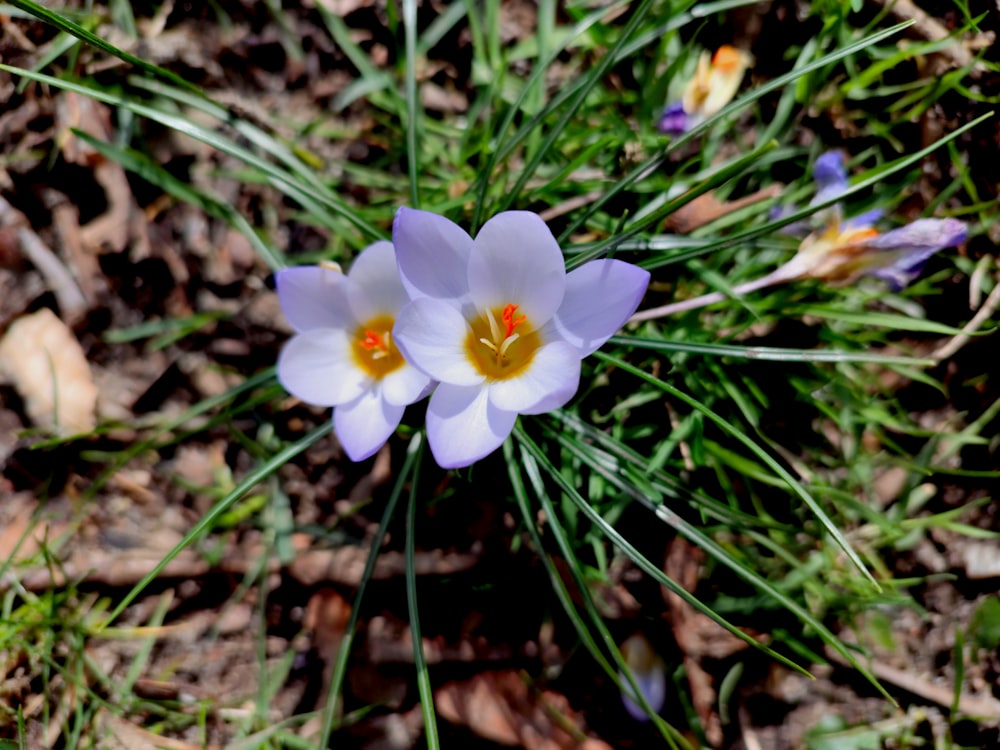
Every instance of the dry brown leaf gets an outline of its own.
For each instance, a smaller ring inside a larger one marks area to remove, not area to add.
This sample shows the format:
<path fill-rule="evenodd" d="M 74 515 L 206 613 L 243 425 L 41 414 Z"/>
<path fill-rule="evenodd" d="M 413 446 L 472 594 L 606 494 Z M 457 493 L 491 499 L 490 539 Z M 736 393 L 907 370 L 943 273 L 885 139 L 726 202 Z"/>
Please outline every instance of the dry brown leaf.
<path fill-rule="evenodd" d="M 310 586 L 325 582 L 331 582 L 349 586 L 357 586 L 370 551 L 367 547 L 348 546 L 334 549 L 309 549 L 298 553 L 288 568 L 290 575 L 304 585 Z M 426 552 L 418 552 L 415 557 L 414 566 L 417 575 L 451 575 L 471 569 L 480 560 L 477 553 L 447 552 L 439 549 Z M 374 580 L 383 580 L 402 576 L 405 571 L 406 562 L 403 554 L 395 551 L 388 551 L 379 555 L 373 575 Z"/>
<path fill-rule="evenodd" d="M 721 217 L 759 201 L 774 197 L 780 194 L 782 186 L 778 184 L 774 184 L 735 201 L 722 201 L 715 197 L 714 193 L 706 193 L 699 196 L 669 216 L 666 223 L 667 228 L 675 233 L 686 234 Z"/>
<path fill-rule="evenodd" d="M 44 308 L 34 313 L 23 316 L 12 324 L 0 344 L 0 370 L 12 383 L 24 400 L 27 414 L 37 426 L 52 429 L 62 434 L 72 434 L 92 431 L 95 425 L 95 414 L 98 391 L 82 348 L 68 327 L 50 309 Z"/>
<path fill-rule="evenodd" d="M 434 702 L 439 715 L 453 723 L 466 726 L 478 735 L 499 743 L 531 750 L 611 750 L 611 746 L 600 740 L 585 736 L 582 717 L 573 712 L 566 697 L 553 691 L 532 689 L 516 670 L 481 673 L 466 681 L 447 683 L 435 692 Z M 572 734 L 563 727 L 575 727 L 577 731 Z"/>
<path fill-rule="evenodd" d="M 481 636 L 469 634 L 455 642 L 446 641 L 442 636 L 422 638 L 421 648 L 427 664 L 437 664 L 451 662 L 468 662 L 509 661 L 513 656 L 511 647 L 505 644 L 491 644 Z M 390 663 L 412 663 L 414 658 L 411 630 L 405 622 L 386 614 L 373 617 L 369 623 L 367 631 L 367 654 L 370 661 L 375 664 Z"/>
<path fill-rule="evenodd" d="M 716 693 L 711 676 L 701 666 L 702 657 L 722 659 L 748 647 L 746 643 L 724 629 L 709 617 L 697 611 L 678 595 L 663 587 L 663 597 L 669 609 L 669 618 L 675 639 L 683 654 L 683 660 L 691 691 L 691 699 L 702 723 L 709 744 L 717 748 L 723 740 L 721 721 L 715 709 Z M 669 544 L 664 569 L 665 573 L 690 592 L 695 591 L 704 555 L 703 551 L 680 537 L 676 537 Z"/>
<path fill-rule="evenodd" d="M 133 204 L 132 191 L 124 170 L 119 164 L 105 159 L 90 145 L 76 136 L 74 130 L 83 132 L 101 141 L 110 141 L 113 134 L 110 108 L 91 99 L 67 91 L 57 100 L 56 115 L 56 137 L 65 158 L 68 162 L 92 167 L 94 178 L 105 192 L 107 211 L 79 229 L 79 240 L 84 250 L 93 253 L 108 251 L 119 252 L 127 247 L 130 237 L 130 216 Z"/>

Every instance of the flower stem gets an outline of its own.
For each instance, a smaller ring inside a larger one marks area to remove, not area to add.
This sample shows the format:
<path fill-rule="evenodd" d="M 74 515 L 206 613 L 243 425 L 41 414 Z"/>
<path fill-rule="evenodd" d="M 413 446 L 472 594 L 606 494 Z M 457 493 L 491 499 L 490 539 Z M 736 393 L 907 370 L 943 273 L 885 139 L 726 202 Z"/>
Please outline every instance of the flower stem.
<path fill-rule="evenodd" d="M 737 297 L 766 287 L 793 280 L 799 276 L 798 269 L 793 269 L 789 262 L 774 271 L 760 278 L 745 283 L 732 288 L 731 293 L 713 292 L 696 297 L 637 312 L 626 322 L 631 323 L 640 322 L 665 317 L 714 304 L 733 297 Z"/>

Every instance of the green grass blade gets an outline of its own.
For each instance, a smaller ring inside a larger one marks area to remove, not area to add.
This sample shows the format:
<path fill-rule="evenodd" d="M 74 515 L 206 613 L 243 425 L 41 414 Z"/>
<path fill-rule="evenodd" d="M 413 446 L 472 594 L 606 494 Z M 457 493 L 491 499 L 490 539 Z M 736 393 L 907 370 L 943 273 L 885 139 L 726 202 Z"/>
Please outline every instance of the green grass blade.
<path fill-rule="evenodd" d="M 351 612 L 344 636 L 340 644 L 329 687 L 327 700 L 323 710 L 323 724 L 318 747 L 328 748 L 335 721 L 336 708 L 346 674 L 350 654 L 360 615 L 360 609 L 366 589 L 374 571 L 383 541 L 404 488 L 408 482 L 415 481 L 414 471 L 421 453 L 422 433 L 418 432 L 411 439 L 407 449 L 405 460 L 387 503 L 378 528 L 371 540 L 371 548 L 358 584 L 357 591 L 353 599 Z"/>
<path fill-rule="evenodd" d="M 500 205 L 500 210 L 504 210 L 520 197 L 522 191 L 529 180 L 533 176 L 551 148 L 582 105 L 586 98 L 608 70 L 620 50 L 642 22 L 652 6 L 652 0 L 643 0 L 639 7 L 635 9 L 615 44 L 593 69 L 587 73 L 584 82 L 557 121 L 547 132 L 541 144 L 522 169 L 514 185 L 506 194 Z"/>
<path fill-rule="evenodd" d="M 634 564 L 672 592 L 677 595 L 693 608 L 707 616 L 741 640 L 795 671 L 808 675 L 804 669 L 786 657 L 774 651 L 737 628 L 695 597 L 646 558 L 601 516 L 548 460 L 542 450 L 527 435 L 520 426 L 515 426 L 514 435 L 528 451 L 540 466 L 545 467 L 553 480 L 573 503 L 595 526 L 609 541 L 623 551 Z"/>
<path fill-rule="evenodd" d="M 159 437 L 180 427 L 193 419 L 233 400 L 242 394 L 262 386 L 275 382 L 275 368 L 271 367 L 250 377 L 242 383 L 219 395 L 206 398 L 158 427 L 149 438 L 135 442 L 118 453 L 116 460 L 93 481 L 83 497 L 89 499 L 95 496 L 97 491 L 113 476 L 132 459 L 144 452 L 155 448 Z"/>
<path fill-rule="evenodd" d="M 787 214 L 780 219 L 769 221 L 756 227 L 702 244 L 698 247 L 668 255 L 663 255 L 642 261 L 639 265 L 650 270 L 671 264 L 690 260 L 711 252 L 746 243 L 761 236 L 770 234 L 789 224 L 806 219 L 818 211 L 829 207 L 865 190 L 875 187 L 887 177 L 919 162 L 925 157 L 982 123 L 992 118 L 995 112 L 990 111 L 951 132 L 932 144 L 918 151 L 900 158 L 875 170 L 871 170 L 868 176 L 852 183 L 844 192 L 826 201 Z M 586 259 L 598 257 L 606 251 L 607 247 L 619 245 L 618 238 L 613 237 L 587 250 Z M 631 250 L 643 250 L 643 243 L 633 241 L 627 247 Z"/>
<path fill-rule="evenodd" d="M 617 472 L 610 471 L 605 463 L 595 460 L 595 456 L 563 434 L 549 432 L 577 458 L 585 463 L 619 489 L 638 501 L 654 513 L 657 519 L 673 528 L 719 562 L 796 616 L 805 625 L 813 629 L 825 643 L 843 656 L 890 701 L 895 701 L 872 674 L 860 663 L 837 636 L 798 603 L 745 565 L 741 565 L 732 555 L 701 530 L 686 521 L 663 504 L 654 504 Z M 780 553 L 777 548 L 771 547 L 772 551 Z"/>
<path fill-rule="evenodd" d="M 617 335 L 609 339 L 609 344 L 669 353 L 682 353 L 763 361 L 788 362 L 876 363 L 886 365 L 907 365 L 915 367 L 929 367 L 935 364 L 934 360 L 861 351 L 825 350 L 807 350 L 757 346 L 744 346 L 681 341 L 660 340 L 633 336 Z"/>
<path fill-rule="evenodd" d="M 172 72 L 148 62 L 114 46 L 68 18 L 30 0 L 8 0 L 9 4 L 29 13 L 40 20 L 54 27 L 143 70 L 159 78 L 167 80 L 200 96 L 206 96 L 199 88 Z"/>
<path fill-rule="evenodd" d="M 807 316 L 853 324 L 862 327 L 882 327 L 891 330 L 919 332 L 947 336 L 963 335 L 962 329 L 933 321 L 906 315 L 869 310 L 859 311 L 846 310 L 832 305 L 816 305 L 789 306 L 788 314 Z M 988 335 L 994 331 L 995 327 L 973 332 L 970 336 L 975 337 Z"/>
<path fill-rule="evenodd" d="M 423 651 L 417 596 L 415 564 L 415 521 L 418 496 L 419 460 L 422 454 L 422 442 L 418 441 L 419 434 L 414 438 L 416 444 L 414 449 L 418 459 L 412 471 L 406 520 L 405 543 L 405 573 L 409 622 L 418 689 L 420 697 L 420 708 L 424 723 L 425 736 L 428 750 L 440 750 L 440 745 L 438 735 L 433 693 L 426 661 Z"/>
<path fill-rule="evenodd" d="M 0 64 L 0 69 L 18 75 L 59 88 L 81 94 L 110 105 L 120 107 L 191 137 L 241 161 L 265 175 L 281 190 L 294 197 L 298 191 L 315 190 L 315 184 L 302 185 L 301 179 L 215 131 L 202 127 L 191 120 L 175 113 L 167 112 L 124 96 L 11 66 Z M 348 221 L 373 240 L 385 238 L 385 233 L 369 224 L 348 208 L 332 191 L 324 190 L 313 197 L 322 205 Z"/>
<path fill-rule="evenodd" d="M 648 703 L 615 641 L 596 608 L 586 582 L 580 572 L 579 565 L 569 540 L 559 521 L 558 514 L 548 497 L 535 457 L 522 445 L 522 458 L 524 467 L 545 515 L 547 524 L 555 539 L 582 600 L 588 617 L 617 666 L 617 672 L 612 672 L 612 667 L 608 665 L 609 672 L 621 689 L 620 675 L 624 675 L 634 699 L 655 723 L 662 736 L 674 748 L 678 742 L 689 747 L 682 733 L 659 716 Z M 522 507 L 522 514 L 533 533 L 533 538 L 537 534 L 528 507 Z M 581 618 L 576 630 L 587 629 Z M 545 468 L 550 473 L 557 470 L 551 464 Z M 516 467 L 517 463 L 508 459 L 508 467 Z M 580 618 L 574 607 L 574 617 Z"/>
<path fill-rule="evenodd" d="M 642 178 L 663 166 L 671 154 L 698 138 L 720 121 L 732 115 L 771 92 L 781 88 L 811 71 L 827 66 L 894 35 L 911 25 L 913 22 L 904 22 L 839 49 L 747 92 L 721 110 L 678 138 L 671 141 L 664 149 L 662 153 L 648 159 L 610 188 L 569 225 L 559 238 L 559 243 L 563 244 L 584 225 L 588 219 L 614 197 Z"/>
<path fill-rule="evenodd" d="M 565 90 L 551 100 L 547 107 L 533 117 L 510 138 L 501 141 L 513 125 L 518 113 L 524 108 L 531 91 L 543 85 L 545 76 L 549 68 L 563 51 L 604 16 L 613 5 L 608 8 L 601 8 L 589 14 L 575 25 L 559 46 L 550 50 L 549 56 L 537 64 L 518 95 L 508 109 L 506 114 L 495 132 L 499 143 L 498 147 L 489 149 L 488 156 L 478 179 L 478 188 L 473 188 L 477 195 L 470 229 L 474 234 L 482 222 L 482 213 L 485 209 L 487 192 L 495 176 L 494 172 L 498 163 L 504 162 L 520 143 L 536 131 L 541 122 L 565 100 L 573 89 Z"/>
<path fill-rule="evenodd" d="M 227 108 L 209 99 L 194 96 L 184 91 L 158 81 L 130 75 L 129 83 L 135 87 L 207 114 L 221 124 L 231 128 L 251 144 L 285 166 L 310 188 L 323 194 L 331 193 L 329 188 L 317 174 L 314 167 L 304 162 L 298 154 L 304 151 L 299 147 L 293 148 L 255 124 L 236 115 Z"/>
<path fill-rule="evenodd" d="M 666 217 L 697 198 L 721 186 L 758 163 L 763 156 L 777 147 L 777 143 L 772 141 L 761 145 L 750 153 L 728 163 L 721 168 L 713 170 L 700 182 L 675 198 L 667 201 L 656 210 L 644 215 L 628 229 L 612 234 L 606 241 L 587 251 L 574 254 L 567 263 L 567 270 L 572 270 L 595 258 L 600 256 L 619 244 L 627 241 L 644 231 L 650 226 L 656 226 Z"/>
<path fill-rule="evenodd" d="M 286 463 L 307 449 L 332 431 L 332 421 L 328 419 L 325 424 L 315 429 L 296 442 L 288 446 L 252 471 L 229 493 L 212 507 L 192 528 L 174 548 L 167 552 L 157 565 L 130 590 L 107 617 L 101 626 L 97 628 L 97 632 L 113 622 L 164 569 L 176 556 L 199 537 L 212 528 L 217 520 L 251 489 Z"/>
<path fill-rule="evenodd" d="M 278 252 L 265 243 L 245 218 L 230 203 L 206 194 L 186 182 L 175 177 L 145 155 L 132 149 L 115 146 L 96 139 L 84 132 L 73 129 L 74 133 L 104 156 L 160 188 L 169 195 L 199 208 L 209 215 L 224 221 L 231 227 L 243 235 L 272 271 L 276 271 L 288 265 Z"/>
<path fill-rule="evenodd" d="M 620 359 L 597 351 L 594 355 L 605 362 L 632 374 L 671 395 L 707 417 L 719 427 L 743 444 L 786 484 L 810 509 L 821 524 L 841 548 L 850 561 L 878 592 L 882 588 L 865 566 L 847 540 L 818 503 L 809 492 L 762 448 L 753 440 L 696 399 L 667 383 Z"/>

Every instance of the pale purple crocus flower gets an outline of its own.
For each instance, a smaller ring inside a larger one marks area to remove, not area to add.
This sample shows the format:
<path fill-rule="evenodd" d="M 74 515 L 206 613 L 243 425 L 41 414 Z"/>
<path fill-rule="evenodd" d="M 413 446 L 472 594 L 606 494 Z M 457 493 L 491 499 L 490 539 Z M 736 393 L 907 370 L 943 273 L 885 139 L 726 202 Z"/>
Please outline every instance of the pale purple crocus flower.
<path fill-rule="evenodd" d="M 922 271 L 927 259 L 942 249 L 960 244 L 967 239 L 967 225 L 960 220 L 927 218 L 919 220 L 882 234 L 873 226 L 882 215 L 881 209 L 872 210 L 848 219 L 842 218 L 842 209 L 839 203 L 818 215 L 825 223 L 803 239 L 795 256 L 774 271 L 762 277 L 733 287 L 731 296 L 739 296 L 781 283 L 812 278 L 832 283 L 849 284 L 866 275 L 882 279 L 896 292 L 907 285 Z M 810 206 L 831 200 L 847 190 L 847 174 L 839 152 L 831 151 L 820 156 L 813 170 L 818 189 Z M 640 322 L 696 309 L 728 299 L 730 295 L 714 292 L 697 297 L 641 311 L 632 316 L 629 322 Z M 809 232 L 809 224 L 796 222 L 782 230 L 792 234 Z"/>
<path fill-rule="evenodd" d="M 305 266 L 281 270 L 276 274 L 277 291 L 284 314 L 297 333 L 283 348 L 277 364 L 278 379 L 288 391 L 305 402 L 321 406 L 333 406 L 333 423 L 338 439 L 353 462 L 369 458 L 385 443 L 399 424 L 406 406 L 425 396 L 432 384 L 429 377 L 404 359 L 391 335 L 398 312 L 410 299 L 401 281 L 392 243 L 383 240 L 366 248 L 357 257 L 346 276 L 333 266 Z"/>
<path fill-rule="evenodd" d="M 722 45 L 711 57 L 706 51 L 700 54 L 694 74 L 687 82 L 680 100 L 667 105 L 662 114 L 658 126 L 660 131 L 666 134 L 681 135 L 718 112 L 732 100 L 738 90 L 746 71 L 753 63 L 753 58 L 749 53 L 728 45 Z"/>
<path fill-rule="evenodd" d="M 431 398 L 426 421 L 429 446 L 438 464 L 445 468 L 465 467 L 493 452 L 509 435 L 519 414 L 541 414 L 565 405 L 578 389 L 582 358 L 593 352 L 618 330 L 642 299 L 650 273 L 629 263 L 607 259 L 592 261 L 567 274 L 563 255 L 553 235 L 538 214 L 521 211 L 502 212 L 486 222 L 475 239 L 447 218 L 424 211 L 401 208 L 396 216 L 392 232 L 401 276 L 412 301 L 397 314 L 393 337 L 406 359 L 439 383 Z"/>
<path fill-rule="evenodd" d="M 621 653 L 643 697 L 654 713 L 660 713 L 665 703 L 667 686 L 664 661 L 655 651 L 645 636 L 636 632 L 621 645 Z M 633 690 L 623 674 L 619 672 L 622 687 L 621 698 L 626 711 L 635 719 L 642 722 L 649 721 L 650 717 L 633 695 Z"/>

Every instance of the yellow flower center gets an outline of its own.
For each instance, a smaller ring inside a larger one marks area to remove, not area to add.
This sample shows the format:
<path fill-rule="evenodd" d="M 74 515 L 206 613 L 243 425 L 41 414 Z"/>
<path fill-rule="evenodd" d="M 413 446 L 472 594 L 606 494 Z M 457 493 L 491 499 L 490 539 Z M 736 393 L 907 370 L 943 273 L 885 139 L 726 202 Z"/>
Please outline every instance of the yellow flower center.
<path fill-rule="evenodd" d="M 471 321 L 471 331 L 466 341 L 466 354 L 473 367 L 489 380 L 501 380 L 513 377 L 529 365 L 541 343 L 538 333 L 533 330 L 526 316 L 517 314 L 519 305 L 509 303 L 499 310 L 486 310 L 482 315 Z"/>
<path fill-rule="evenodd" d="M 393 317 L 384 315 L 377 317 L 358 327 L 353 337 L 352 352 L 355 362 L 364 372 L 377 380 L 382 378 L 403 366 L 404 362 L 403 356 L 393 342 L 391 333 L 394 322 Z"/>

